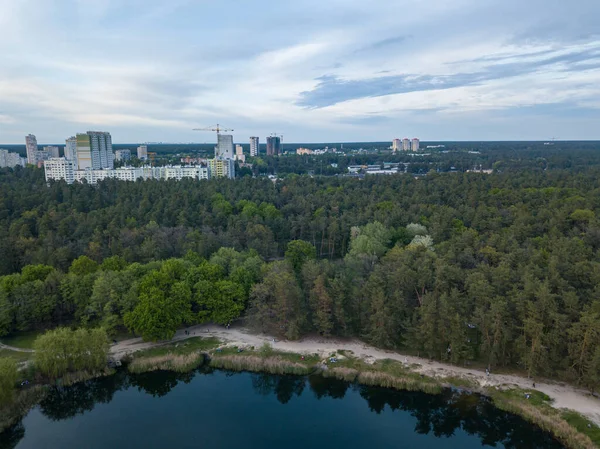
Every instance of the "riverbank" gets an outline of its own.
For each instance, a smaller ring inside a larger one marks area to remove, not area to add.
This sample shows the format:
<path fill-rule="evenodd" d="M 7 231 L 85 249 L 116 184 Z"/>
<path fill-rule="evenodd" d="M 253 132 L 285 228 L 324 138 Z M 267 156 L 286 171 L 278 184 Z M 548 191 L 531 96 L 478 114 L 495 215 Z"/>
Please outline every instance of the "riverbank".
<path fill-rule="evenodd" d="M 268 342 L 264 337 L 236 331 L 242 335 L 245 342 L 262 342 L 261 346 L 242 344 L 236 339 L 207 351 L 204 359 L 211 367 L 236 371 L 247 371 L 299 375 L 317 374 L 359 384 L 435 394 L 441 393 L 444 387 L 455 388 L 488 396 L 498 408 L 518 415 L 535 425 L 550 433 L 567 447 L 574 449 L 586 449 L 600 446 L 600 429 L 579 414 L 556 408 L 549 396 L 537 390 L 520 388 L 515 384 L 490 385 L 489 379 L 483 386 L 471 377 L 461 375 L 447 366 L 444 377 L 430 371 L 424 374 L 421 364 L 409 363 L 408 356 L 399 361 L 390 356 L 381 359 L 358 357 L 350 350 L 340 349 L 325 351 L 322 344 L 317 352 L 294 353 L 288 350 L 287 345 L 307 344 L 307 341 L 278 343 L 272 339 Z M 194 352 L 194 347 L 201 347 L 201 343 L 190 343 L 200 339 L 193 333 L 205 335 L 219 333 L 207 327 L 200 332 L 194 327 L 190 332 L 191 340 L 164 344 L 130 356 L 134 364 L 141 361 L 142 365 L 152 366 L 152 351 L 159 351 L 164 355 L 166 364 L 174 364 L 187 351 Z M 132 342 L 126 346 L 131 350 L 136 343 Z M 209 339 L 214 345 L 214 336 Z M 373 350 L 366 345 L 365 350 Z M 285 351 L 280 346 L 287 346 Z"/>
<path fill-rule="evenodd" d="M 180 359 L 186 360 L 191 357 L 198 361 L 198 365 L 206 363 L 213 368 L 235 371 L 245 371 L 304 376 L 313 375 L 336 378 L 351 383 L 389 388 L 404 391 L 419 391 L 431 394 L 442 394 L 444 386 L 456 389 L 456 385 L 462 385 L 459 389 L 467 393 L 480 393 L 491 398 L 494 405 L 503 410 L 518 415 L 545 431 L 551 434 L 568 448 L 575 449 L 590 449 L 597 447 L 587 434 L 594 429 L 582 428 L 572 424 L 562 412 L 550 406 L 549 397 L 539 392 L 527 392 L 517 389 L 503 390 L 495 388 L 485 389 L 478 388 L 475 384 L 462 378 L 446 379 L 433 378 L 414 372 L 411 367 L 397 361 L 386 359 L 368 363 L 355 357 L 347 351 L 339 350 L 329 354 L 324 358 L 318 354 L 309 354 L 305 355 L 274 350 L 270 343 L 265 343 L 259 349 L 253 346 L 244 348 L 230 344 L 211 349 L 204 353 L 194 348 L 201 345 L 197 336 L 190 340 L 140 352 L 131 356 L 127 363 L 129 371 L 133 373 L 144 372 L 139 369 L 144 365 L 149 372 L 155 370 L 154 360 L 159 357 L 165 367 L 177 366 L 174 371 L 182 372 L 182 365 L 177 365 Z M 161 356 L 151 355 L 155 350 L 161 350 Z M 189 371 L 194 369 L 194 365 L 189 365 Z"/>
<path fill-rule="evenodd" d="M 445 364 L 413 356 L 401 354 L 376 348 L 354 339 L 320 339 L 310 338 L 297 341 L 274 341 L 271 336 L 253 334 L 241 328 L 227 328 L 214 325 L 199 325 L 188 328 L 189 335 L 183 330 L 178 331 L 172 341 L 159 343 L 145 342 L 140 338 L 125 340 L 111 347 L 111 355 L 118 360 L 139 351 L 155 348 L 197 336 L 218 338 L 229 346 L 260 348 L 264 343 L 270 343 L 276 351 L 296 353 L 306 355 L 315 354 L 323 358 L 330 354 L 340 351 L 347 352 L 357 359 L 371 365 L 377 361 L 388 359 L 398 361 L 411 368 L 412 372 L 439 380 L 450 385 L 463 386 L 468 385 L 477 390 L 484 392 L 489 389 L 497 389 L 501 390 L 518 389 L 525 391 L 533 391 L 532 380 L 520 376 L 505 374 L 492 374 L 488 376 L 482 371 Z M 587 391 L 563 383 L 540 380 L 536 380 L 535 390 L 543 393 L 549 397 L 553 408 L 574 410 L 586 417 L 596 424 L 600 426 L 600 399 L 594 397 Z"/>

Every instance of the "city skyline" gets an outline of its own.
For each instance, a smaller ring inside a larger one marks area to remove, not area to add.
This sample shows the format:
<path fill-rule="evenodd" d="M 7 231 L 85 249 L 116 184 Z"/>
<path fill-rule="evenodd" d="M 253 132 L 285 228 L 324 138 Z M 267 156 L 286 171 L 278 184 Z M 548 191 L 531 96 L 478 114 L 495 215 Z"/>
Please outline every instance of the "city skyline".
<path fill-rule="evenodd" d="M 285 134 L 287 142 L 363 142 L 387 140 L 406 130 L 428 141 L 521 140 L 600 140 L 597 123 L 600 118 L 600 38 L 594 18 L 600 16 L 600 4 L 593 0 L 579 0 L 576 9 L 564 2 L 493 0 L 484 3 L 473 0 L 419 2 L 415 0 L 370 3 L 308 0 L 302 4 L 254 2 L 250 5 L 227 1 L 215 5 L 188 1 L 133 0 L 125 3 L 114 0 L 69 0 L 58 4 L 34 0 L 0 3 L 0 25 L 4 32 L 0 48 L 5 57 L 0 72 L 0 143 L 21 145 L 23 136 L 33 132 L 45 143 L 63 142 L 73 129 L 110 129 L 116 142 L 170 141 L 196 141 L 192 129 L 221 121 L 235 129 L 240 142 L 251 136 L 268 136 L 275 130 Z M 257 23 L 270 25 L 261 33 L 251 32 Z M 90 20 L 98 26 L 85 27 Z"/>

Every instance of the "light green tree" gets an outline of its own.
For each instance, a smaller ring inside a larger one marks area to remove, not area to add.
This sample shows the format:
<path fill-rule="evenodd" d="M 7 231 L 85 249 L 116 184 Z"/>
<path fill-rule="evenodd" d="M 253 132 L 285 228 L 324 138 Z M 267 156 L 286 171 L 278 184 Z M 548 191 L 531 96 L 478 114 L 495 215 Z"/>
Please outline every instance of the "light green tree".
<path fill-rule="evenodd" d="M 109 347 L 107 335 L 105 329 L 79 329 L 75 331 L 63 327 L 48 331 L 37 338 L 34 343 L 35 354 L 34 359 L 35 365 L 41 373 L 51 378 L 57 378 L 68 372 L 86 371 L 93 372 L 99 371 L 106 366 Z"/>

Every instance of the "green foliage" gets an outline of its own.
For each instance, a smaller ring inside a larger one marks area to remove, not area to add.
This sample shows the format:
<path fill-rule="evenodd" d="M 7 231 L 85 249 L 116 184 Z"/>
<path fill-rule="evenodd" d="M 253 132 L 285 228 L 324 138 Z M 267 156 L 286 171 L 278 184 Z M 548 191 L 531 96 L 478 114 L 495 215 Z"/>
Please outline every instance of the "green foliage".
<path fill-rule="evenodd" d="M 79 329 L 74 331 L 63 327 L 48 331 L 37 338 L 34 344 L 35 352 L 34 362 L 37 369 L 43 374 L 51 378 L 58 378 L 70 372 L 87 371 L 92 373 L 100 371 L 106 367 L 109 347 L 107 335 L 103 329 Z"/>
<path fill-rule="evenodd" d="M 315 178 L 296 176 L 274 182 L 261 177 L 234 180 L 127 183 L 108 180 L 96 186 L 53 184 L 46 186 L 41 170 L 0 171 L 0 336 L 66 325 L 104 328 L 113 335 L 123 331 L 126 324 L 152 339 L 167 338 L 181 325 L 210 320 L 222 323 L 246 315 L 250 324 L 273 335 L 296 339 L 306 333 L 363 338 L 383 346 L 411 351 L 461 365 L 471 360 L 485 365 L 523 369 L 536 376 L 558 377 L 593 390 L 598 389 L 600 323 L 600 231 L 597 195 L 600 190 L 600 154 L 586 143 L 572 144 L 572 151 L 530 145 L 514 153 L 519 144 L 478 144 L 477 148 L 461 142 L 449 154 L 437 153 L 416 160 L 407 155 L 370 155 L 264 158 L 256 166 L 256 173 L 297 173 L 318 169 L 322 161 L 337 162 L 341 169 L 323 168 Z M 389 162 L 389 157 L 398 162 L 410 162 L 409 172 L 447 171 L 453 165 L 461 172 L 476 165 L 497 169 L 491 176 L 474 173 L 433 174 L 415 179 L 411 176 L 368 177 L 362 180 L 324 176 L 344 171 L 348 164 Z"/>
<path fill-rule="evenodd" d="M 17 366 L 14 360 L 6 358 L 0 358 L 0 404 L 8 402 L 14 397 L 14 390 L 18 377 L 18 373 Z"/>
<path fill-rule="evenodd" d="M 92 260 L 86 256 L 81 256 L 74 260 L 71 265 L 69 269 L 69 273 L 80 276 L 93 273 L 97 271 L 99 267 L 98 263 Z"/>
<path fill-rule="evenodd" d="M 128 329 L 140 335 L 146 340 L 154 341 L 171 339 L 180 325 L 191 320 L 191 290 L 185 282 L 174 282 L 167 278 L 164 273 L 155 272 L 146 276 L 142 281 L 140 287 L 139 302 L 135 308 L 130 312 L 125 313 L 123 320 Z"/>
<path fill-rule="evenodd" d="M 391 238 L 391 231 L 379 222 L 374 222 L 366 225 L 355 230 L 350 245 L 349 255 L 355 257 L 364 256 L 380 258 L 387 251 Z"/>
<path fill-rule="evenodd" d="M 299 273 L 304 263 L 308 260 L 315 259 L 316 257 L 316 250 L 313 245 L 308 242 L 300 240 L 295 240 L 288 243 L 285 255 L 285 259 L 289 261 L 295 272 Z"/>

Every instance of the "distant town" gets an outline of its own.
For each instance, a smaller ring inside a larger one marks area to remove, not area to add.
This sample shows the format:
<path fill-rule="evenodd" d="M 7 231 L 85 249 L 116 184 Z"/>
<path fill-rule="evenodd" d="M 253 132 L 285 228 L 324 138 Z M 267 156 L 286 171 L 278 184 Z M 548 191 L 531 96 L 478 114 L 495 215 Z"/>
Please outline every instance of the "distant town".
<path fill-rule="evenodd" d="M 148 144 L 140 144 L 132 155 L 132 149 L 118 149 L 114 151 L 110 132 L 96 131 L 89 131 L 67 138 L 62 149 L 57 145 L 45 146 L 40 149 L 35 135 L 30 134 L 25 137 L 26 159 L 17 153 L 0 149 L 0 167 L 11 167 L 33 165 L 44 169 L 46 181 L 64 181 L 68 184 L 85 181 L 89 184 L 94 184 L 105 179 L 115 179 L 123 181 L 148 180 L 152 179 L 179 180 L 186 178 L 197 179 L 234 178 L 236 173 L 236 162 L 239 168 L 252 168 L 252 164 L 247 162 L 243 147 L 239 143 L 234 146 L 233 135 L 219 132 L 228 130 L 217 127 L 197 130 L 202 131 L 217 131 L 217 141 L 214 151 L 214 158 L 181 157 L 179 165 L 155 166 L 156 153 L 148 152 Z M 394 163 L 389 162 L 382 165 L 348 165 L 348 176 L 354 176 L 369 174 L 392 174 L 406 171 L 408 164 Z M 395 138 L 389 148 L 393 152 L 420 152 L 420 139 Z M 266 156 L 282 156 L 282 135 L 273 134 L 266 138 Z M 299 147 L 293 153 L 300 155 L 320 155 L 328 153 L 339 153 L 337 148 L 312 149 Z M 254 158 L 261 156 L 259 136 L 251 136 L 249 140 L 249 157 Z M 443 148 L 444 144 L 426 148 Z"/>

